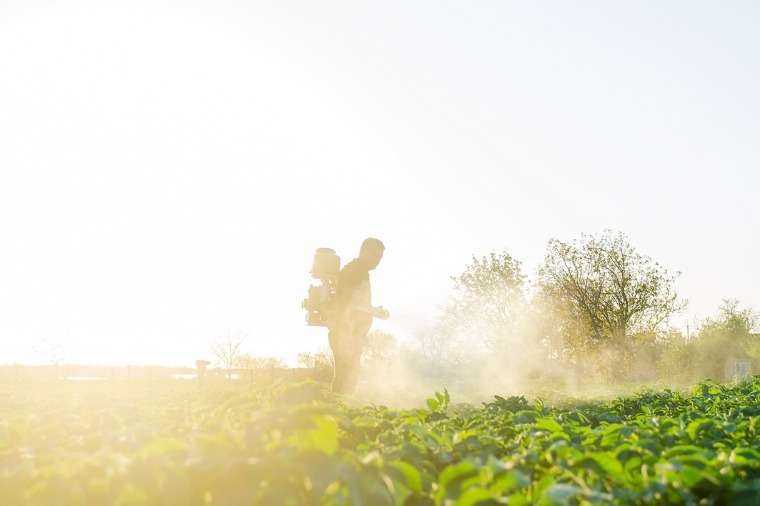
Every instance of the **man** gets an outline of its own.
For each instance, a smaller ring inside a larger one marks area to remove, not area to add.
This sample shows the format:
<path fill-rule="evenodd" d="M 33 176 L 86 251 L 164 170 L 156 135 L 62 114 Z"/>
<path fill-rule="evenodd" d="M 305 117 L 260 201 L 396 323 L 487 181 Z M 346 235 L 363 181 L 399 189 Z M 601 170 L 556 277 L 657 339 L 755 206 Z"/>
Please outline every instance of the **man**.
<path fill-rule="evenodd" d="M 379 239 L 369 238 L 362 243 L 359 257 L 346 264 L 338 275 L 335 304 L 335 317 L 329 329 L 329 342 L 334 356 L 334 376 L 332 386 L 333 391 L 337 393 L 349 393 L 354 390 L 358 377 L 359 364 L 364 345 L 374 317 L 387 318 L 388 314 L 382 307 L 374 308 L 372 305 L 369 272 L 375 269 L 382 258 L 385 247 Z"/>

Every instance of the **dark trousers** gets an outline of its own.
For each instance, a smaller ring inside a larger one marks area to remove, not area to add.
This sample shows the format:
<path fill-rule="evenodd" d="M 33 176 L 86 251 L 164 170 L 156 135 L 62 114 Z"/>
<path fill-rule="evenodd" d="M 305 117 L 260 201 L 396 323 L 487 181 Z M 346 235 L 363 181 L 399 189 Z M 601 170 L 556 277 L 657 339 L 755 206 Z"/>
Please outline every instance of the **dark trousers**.
<path fill-rule="evenodd" d="M 331 329 L 329 333 L 329 343 L 333 354 L 334 364 L 334 371 L 332 385 L 332 391 L 341 394 L 348 394 L 353 392 L 357 383 L 363 344 L 365 336 L 353 336 L 349 331 L 338 329 Z"/>

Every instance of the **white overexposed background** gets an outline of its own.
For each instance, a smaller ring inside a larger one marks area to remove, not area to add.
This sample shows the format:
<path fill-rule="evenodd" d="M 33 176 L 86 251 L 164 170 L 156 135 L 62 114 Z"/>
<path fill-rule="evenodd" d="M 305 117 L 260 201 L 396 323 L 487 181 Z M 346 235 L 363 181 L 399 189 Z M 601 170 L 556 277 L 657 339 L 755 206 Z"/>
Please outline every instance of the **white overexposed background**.
<path fill-rule="evenodd" d="M 450 288 L 449 276 L 461 271 L 470 256 L 506 248 L 534 274 L 550 238 L 571 239 L 609 227 L 624 231 L 641 251 L 682 274 L 678 290 L 691 304 L 675 325 L 713 313 L 723 298 L 734 298 L 760 309 L 760 203 L 760 58 L 760 4 L 753 2 L 441 2 L 73 1 L 3 0 L 0 11 L 0 363 L 50 361 L 116 364 L 188 364 L 208 354 L 210 343 L 229 334 L 246 336 L 245 351 L 293 359 L 297 352 L 326 346 L 325 330 L 304 327 L 301 307 L 314 248 L 328 245 L 350 260 L 365 236 L 377 236 L 387 244 L 386 258 L 374 275 L 375 300 L 391 309 L 394 318 L 381 326 L 404 338 L 431 321 Z"/>

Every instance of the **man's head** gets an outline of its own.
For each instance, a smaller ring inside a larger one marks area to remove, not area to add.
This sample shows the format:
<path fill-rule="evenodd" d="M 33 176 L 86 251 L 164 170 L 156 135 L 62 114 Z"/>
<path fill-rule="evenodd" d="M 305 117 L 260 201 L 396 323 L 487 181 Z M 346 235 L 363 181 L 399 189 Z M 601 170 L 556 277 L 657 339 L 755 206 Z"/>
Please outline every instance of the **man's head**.
<path fill-rule="evenodd" d="M 360 251 L 359 258 L 371 271 L 376 268 L 382 258 L 385 248 L 383 243 L 379 240 L 375 238 L 368 238 L 363 241 Z"/>

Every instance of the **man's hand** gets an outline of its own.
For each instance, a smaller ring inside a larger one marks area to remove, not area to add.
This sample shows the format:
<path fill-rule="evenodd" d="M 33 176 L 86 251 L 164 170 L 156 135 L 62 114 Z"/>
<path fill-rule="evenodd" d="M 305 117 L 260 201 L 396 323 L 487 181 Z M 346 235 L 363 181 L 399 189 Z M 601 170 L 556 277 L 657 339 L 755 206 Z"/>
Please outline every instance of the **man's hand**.
<path fill-rule="evenodd" d="M 376 307 L 358 306 L 351 306 L 350 309 L 362 313 L 368 314 L 375 318 L 382 319 L 384 320 L 389 318 L 389 313 L 386 309 L 381 306 Z"/>

